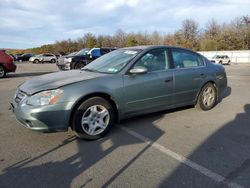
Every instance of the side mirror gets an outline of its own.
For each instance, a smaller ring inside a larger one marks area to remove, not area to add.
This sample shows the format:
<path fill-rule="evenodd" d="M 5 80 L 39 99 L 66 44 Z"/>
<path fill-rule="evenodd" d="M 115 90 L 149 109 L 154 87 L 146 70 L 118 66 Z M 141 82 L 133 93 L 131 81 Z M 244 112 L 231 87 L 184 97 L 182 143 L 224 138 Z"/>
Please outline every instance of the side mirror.
<path fill-rule="evenodd" d="M 88 53 L 87 56 L 89 59 L 92 59 L 92 54 L 90 53 Z"/>
<path fill-rule="evenodd" d="M 129 73 L 132 74 L 144 74 L 148 72 L 147 68 L 143 66 L 139 66 L 135 67 L 131 69 L 130 69 Z"/>

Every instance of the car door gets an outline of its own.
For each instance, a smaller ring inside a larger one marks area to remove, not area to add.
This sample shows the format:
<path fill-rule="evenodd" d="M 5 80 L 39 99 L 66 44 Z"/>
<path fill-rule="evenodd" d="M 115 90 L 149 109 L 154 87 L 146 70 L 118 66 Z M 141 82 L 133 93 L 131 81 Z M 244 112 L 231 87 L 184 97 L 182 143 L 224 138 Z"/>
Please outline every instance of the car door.
<path fill-rule="evenodd" d="M 48 61 L 48 55 L 47 54 L 43 54 L 42 57 L 43 61 Z"/>
<path fill-rule="evenodd" d="M 142 67 L 147 68 L 147 73 L 143 74 L 130 74 L 124 75 L 124 94 L 125 110 L 126 114 L 137 114 L 142 113 L 139 111 L 154 111 L 154 108 L 160 107 L 165 108 L 173 104 L 172 94 L 173 92 L 173 73 L 171 69 L 169 69 L 168 49 L 156 49 L 146 53 L 136 62 L 132 68 L 138 67 Z"/>
<path fill-rule="evenodd" d="M 174 102 L 176 105 L 189 104 L 193 104 L 193 103 L 196 99 L 196 97 L 203 83 L 203 81 L 206 77 L 206 68 L 205 63 L 201 57 L 197 54 L 188 50 L 182 49 L 174 48 L 171 50 L 172 60 L 174 62 L 175 68 L 173 72 L 174 76 Z"/>

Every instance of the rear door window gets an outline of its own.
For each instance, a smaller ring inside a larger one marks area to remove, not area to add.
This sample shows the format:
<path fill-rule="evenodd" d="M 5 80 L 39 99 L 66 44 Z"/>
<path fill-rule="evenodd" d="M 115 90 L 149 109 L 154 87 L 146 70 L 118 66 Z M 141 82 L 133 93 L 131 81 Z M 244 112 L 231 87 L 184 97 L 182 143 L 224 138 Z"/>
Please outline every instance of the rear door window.
<path fill-rule="evenodd" d="M 176 68 L 191 68 L 200 67 L 205 65 L 203 60 L 199 55 L 187 50 L 181 49 L 172 49 L 172 55 L 175 67 Z"/>

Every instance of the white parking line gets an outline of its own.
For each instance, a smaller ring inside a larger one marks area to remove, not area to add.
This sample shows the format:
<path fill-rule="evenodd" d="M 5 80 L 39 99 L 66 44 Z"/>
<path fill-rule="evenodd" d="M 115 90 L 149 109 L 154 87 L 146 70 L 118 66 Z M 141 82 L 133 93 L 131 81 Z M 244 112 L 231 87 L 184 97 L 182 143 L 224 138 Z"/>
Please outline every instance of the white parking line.
<path fill-rule="evenodd" d="M 169 156 L 178 161 L 188 166 L 204 175 L 217 182 L 232 188 L 243 188 L 242 186 L 236 183 L 228 181 L 226 178 L 204 167 L 200 165 L 173 151 L 155 142 L 154 142 L 147 138 L 142 135 L 141 135 L 136 132 L 121 125 L 117 126 L 117 127 L 129 134 L 140 140 L 144 142 L 148 145 L 150 145 L 154 148 Z"/>

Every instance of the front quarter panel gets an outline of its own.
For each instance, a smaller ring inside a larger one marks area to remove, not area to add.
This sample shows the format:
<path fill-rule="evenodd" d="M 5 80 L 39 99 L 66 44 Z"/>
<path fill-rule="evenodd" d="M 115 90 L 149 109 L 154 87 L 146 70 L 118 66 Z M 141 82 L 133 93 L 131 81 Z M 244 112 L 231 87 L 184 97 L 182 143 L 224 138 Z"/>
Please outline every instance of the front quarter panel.
<path fill-rule="evenodd" d="M 102 93 L 110 95 L 112 100 L 116 103 L 117 108 L 121 108 L 122 105 L 123 107 L 123 80 L 121 75 L 117 74 L 118 75 L 109 75 L 102 77 L 78 82 L 68 85 L 62 87 L 63 91 L 63 94 L 61 98 L 60 97 L 60 102 L 68 102 L 72 103 L 71 109 L 73 109 L 78 103 L 80 101 L 85 97 L 89 95 L 98 93 Z"/>

